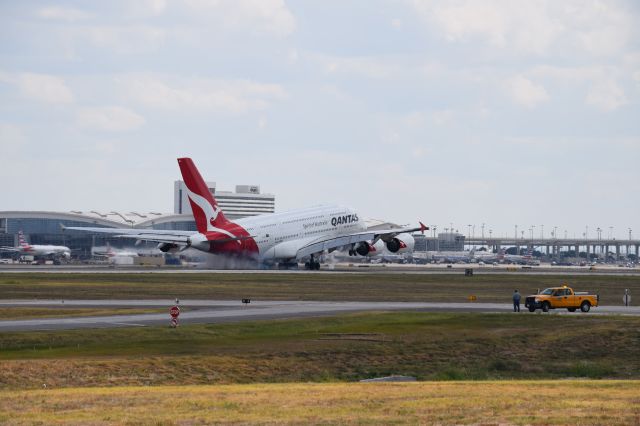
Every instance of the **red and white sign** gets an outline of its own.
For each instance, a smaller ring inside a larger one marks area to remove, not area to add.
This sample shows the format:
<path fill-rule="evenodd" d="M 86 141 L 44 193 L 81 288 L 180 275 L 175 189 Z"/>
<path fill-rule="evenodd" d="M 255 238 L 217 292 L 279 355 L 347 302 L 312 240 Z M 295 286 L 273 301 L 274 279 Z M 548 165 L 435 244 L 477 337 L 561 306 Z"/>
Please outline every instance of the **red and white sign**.
<path fill-rule="evenodd" d="M 171 307 L 169 312 L 172 318 L 178 318 L 179 314 L 180 314 L 180 310 L 178 306 L 174 306 L 172 307 Z"/>
<path fill-rule="evenodd" d="M 177 317 L 173 317 L 171 320 L 171 326 L 175 328 L 176 327 L 178 326 L 178 319 Z"/>

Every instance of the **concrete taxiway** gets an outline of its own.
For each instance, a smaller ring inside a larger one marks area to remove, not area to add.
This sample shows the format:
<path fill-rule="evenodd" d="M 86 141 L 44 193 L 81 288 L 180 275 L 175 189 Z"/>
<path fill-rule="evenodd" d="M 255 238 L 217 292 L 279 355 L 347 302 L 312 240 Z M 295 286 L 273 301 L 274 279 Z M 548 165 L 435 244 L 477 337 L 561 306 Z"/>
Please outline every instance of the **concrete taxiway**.
<path fill-rule="evenodd" d="M 335 263 L 333 264 L 323 264 L 320 271 L 307 271 L 302 268 L 295 270 L 261 269 L 211 269 L 199 266 L 166 266 L 162 267 L 117 265 L 83 265 L 75 264 L 53 265 L 32 265 L 14 264 L 0 265 L 0 274 L 7 273 L 53 273 L 76 274 L 150 274 L 155 273 L 170 274 L 283 274 L 354 273 L 374 273 L 435 274 L 464 274 L 465 269 L 472 269 L 475 274 L 514 274 L 543 275 L 573 275 L 577 274 L 594 275 L 640 276 L 640 268 L 629 268 L 616 265 L 604 265 L 595 267 L 585 266 L 553 266 L 546 264 L 538 266 L 500 264 L 496 265 L 466 264 L 429 264 L 421 265 L 411 264 Z"/>
<path fill-rule="evenodd" d="M 223 323 L 267 319 L 279 319 L 334 315 L 342 313 L 370 311 L 406 311 L 467 313 L 472 312 L 484 312 L 507 313 L 512 312 L 512 304 L 484 303 L 422 303 L 400 302 L 333 302 L 311 301 L 253 301 L 249 304 L 243 304 L 239 301 L 219 300 L 182 300 L 178 305 L 187 310 L 179 316 L 181 324 Z M 158 325 L 169 325 L 170 319 L 167 309 L 175 304 L 175 300 L 2 300 L 0 307 L 59 307 L 61 318 L 50 318 L 0 321 L 0 332 L 42 330 L 56 330 L 86 328 L 139 327 Z M 153 307 L 166 308 L 168 313 L 101 316 L 64 317 L 64 308 L 108 307 L 147 308 Z M 617 314 L 640 316 L 640 307 L 608 306 L 594 307 L 590 313 L 569 313 L 565 310 L 559 310 L 544 314 L 587 315 Z M 525 311 L 524 306 L 521 315 L 531 315 L 542 314 L 539 310 L 534 314 Z"/>

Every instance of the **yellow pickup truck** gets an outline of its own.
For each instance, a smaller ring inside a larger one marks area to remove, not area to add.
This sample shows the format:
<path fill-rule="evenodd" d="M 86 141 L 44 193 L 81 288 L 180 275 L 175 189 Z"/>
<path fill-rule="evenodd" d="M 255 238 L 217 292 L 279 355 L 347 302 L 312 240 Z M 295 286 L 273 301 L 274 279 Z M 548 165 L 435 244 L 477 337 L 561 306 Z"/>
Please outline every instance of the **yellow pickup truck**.
<path fill-rule="evenodd" d="M 586 292 L 574 292 L 572 288 L 565 286 L 560 287 L 554 287 L 545 289 L 538 294 L 527 296 L 525 300 L 525 306 L 530 312 L 534 312 L 537 308 L 547 313 L 551 309 L 565 308 L 571 312 L 575 312 L 578 308 L 583 312 L 589 312 L 591 307 L 597 307 L 599 302 L 599 295 Z"/>

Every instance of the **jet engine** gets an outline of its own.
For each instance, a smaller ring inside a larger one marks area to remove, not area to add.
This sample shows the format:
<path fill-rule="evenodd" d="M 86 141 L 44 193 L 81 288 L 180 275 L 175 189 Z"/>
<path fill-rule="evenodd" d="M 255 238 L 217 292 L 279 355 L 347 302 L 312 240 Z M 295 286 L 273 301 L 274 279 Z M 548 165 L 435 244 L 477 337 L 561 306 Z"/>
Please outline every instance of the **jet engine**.
<path fill-rule="evenodd" d="M 395 254 L 399 254 L 412 251 L 414 247 L 415 243 L 415 239 L 411 235 L 407 233 L 403 233 L 387 241 L 385 241 L 385 245 L 388 251 Z"/>
<path fill-rule="evenodd" d="M 355 254 L 357 254 L 361 256 L 366 256 L 371 252 L 375 250 L 376 249 L 367 242 L 360 242 L 355 246 L 354 250 Z"/>
<path fill-rule="evenodd" d="M 158 249 L 164 253 L 171 252 L 175 252 L 179 250 L 179 246 L 177 244 L 169 243 L 159 243 L 157 247 Z"/>
<path fill-rule="evenodd" d="M 355 244 L 351 250 L 349 250 L 349 255 L 352 256 L 360 255 L 361 256 L 374 256 L 381 253 L 381 251 L 384 247 L 384 244 L 379 240 L 376 244 L 372 244 L 368 242 L 362 242 Z"/>

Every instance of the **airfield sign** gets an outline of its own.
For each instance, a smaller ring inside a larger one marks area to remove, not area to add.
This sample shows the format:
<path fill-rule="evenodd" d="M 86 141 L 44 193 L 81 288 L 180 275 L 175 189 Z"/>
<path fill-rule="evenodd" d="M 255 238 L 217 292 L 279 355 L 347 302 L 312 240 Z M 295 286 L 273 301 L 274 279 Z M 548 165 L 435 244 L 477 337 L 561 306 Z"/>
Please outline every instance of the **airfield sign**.
<path fill-rule="evenodd" d="M 172 307 L 171 307 L 169 312 L 172 318 L 176 318 L 179 316 L 180 312 L 180 310 L 178 306 L 174 306 Z"/>
<path fill-rule="evenodd" d="M 171 318 L 171 326 L 173 327 L 177 327 L 178 325 L 178 319 L 180 312 L 180 308 L 177 306 L 172 306 L 169 311 Z"/>

